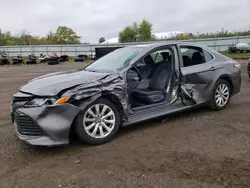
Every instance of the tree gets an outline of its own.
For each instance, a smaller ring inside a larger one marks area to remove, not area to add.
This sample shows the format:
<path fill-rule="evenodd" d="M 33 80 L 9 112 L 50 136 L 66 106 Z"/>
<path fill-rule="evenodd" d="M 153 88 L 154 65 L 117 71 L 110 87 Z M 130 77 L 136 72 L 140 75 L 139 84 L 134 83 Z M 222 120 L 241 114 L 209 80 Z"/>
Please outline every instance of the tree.
<path fill-rule="evenodd" d="M 130 26 L 125 27 L 124 30 L 119 33 L 119 42 L 123 42 L 121 43 L 127 42 L 144 41 L 149 41 L 153 40 L 152 33 L 152 24 L 146 20 L 144 19 L 139 25 L 135 22 Z"/>
<path fill-rule="evenodd" d="M 130 42 L 134 42 L 136 38 L 136 34 L 137 36 L 136 31 L 131 27 L 133 26 L 128 26 L 124 28 L 124 30 L 119 33 L 119 42 L 123 43 Z"/>
<path fill-rule="evenodd" d="M 99 38 L 99 44 L 105 42 L 106 41 L 104 37 L 100 37 L 102 38 Z"/>
<path fill-rule="evenodd" d="M 5 45 L 5 42 L 4 35 L 0 29 L 0 46 Z"/>
<path fill-rule="evenodd" d="M 80 38 L 72 29 L 65 26 L 59 26 L 57 29 L 56 33 L 53 36 L 53 41 L 58 44 L 79 44 L 80 42 Z"/>
<path fill-rule="evenodd" d="M 49 31 L 46 37 L 46 38 L 48 41 L 52 41 L 54 36 L 54 33 L 51 31 Z"/>
<path fill-rule="evenodd" d="M 5 33 L 0 30 L 0 45 L 16 45 L 16 43 L 11 35 L 12 34 L 8 31 L 6 32 Z"/>
<path fill-rule="evenodd" d="M 139 27 L 137 23 L 135 21 L 132 25 L 132 29 L 135 31 L 136 35 L 139 35 Z"/>
<path fill-rule="evenodd" d="M 145 41 L 151 41 L 152 39 L 152 24 L 148 21 L 144 19 L 140 24 L 139 27 L 139 35 L 140 41 L 144 42 Z"/>

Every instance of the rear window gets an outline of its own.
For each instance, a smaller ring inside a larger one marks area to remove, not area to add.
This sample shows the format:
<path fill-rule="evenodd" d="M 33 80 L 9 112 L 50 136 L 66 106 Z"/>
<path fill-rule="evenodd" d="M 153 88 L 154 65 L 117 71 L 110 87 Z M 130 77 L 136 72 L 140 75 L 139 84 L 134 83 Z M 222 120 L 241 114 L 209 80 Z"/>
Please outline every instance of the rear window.
<path fill-rule="evenodd" d="M 181 46 L 181 52 L 183 60 L 183 66 L 186 67 L 198 65 L 202 64 L 207 63 L 213 60 L 213 56 L 208 52 L 205 50 L 199 47 L 189 46 Z"/>

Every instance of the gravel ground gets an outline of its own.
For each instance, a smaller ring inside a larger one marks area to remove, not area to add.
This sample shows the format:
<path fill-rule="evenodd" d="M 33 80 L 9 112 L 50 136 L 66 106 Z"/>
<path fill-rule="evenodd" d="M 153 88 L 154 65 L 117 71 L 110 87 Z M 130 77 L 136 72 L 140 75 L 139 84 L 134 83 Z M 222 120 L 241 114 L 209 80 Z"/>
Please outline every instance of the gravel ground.
<path fill-rule="evenodd" d="M 210 187 L 214 188 L 227 187 L 241 188 L 250 187 L 250 116 L 248 111 L 250 107 L 250 81 L 246 72 L 246 61 L 242 61 L 242 92 L 234 97 L 227 109 L 220 112 L 215 112 L 205 108 L 183 113 L 169 117 L 161 124 L 162 119 L 153 120 L 122 129 L 113 141 L 105 145 L 93 147 L 82 144 L 77 141 L 67 146 L 51 148 L 28 146 L 16 138 L 10 118 L 9 109 L 12 93 L 20 86 L 32 78 L 51 72 L 83 67 L 85 64 L 75 63 L 52 66 L 43 65 L 8 67 L 8 66 L 0 68 L 0 140 L 0 188 L 20 187 L 27 188 L 31 187 L 40 188 L 73 187 L 147 187 Z"/>

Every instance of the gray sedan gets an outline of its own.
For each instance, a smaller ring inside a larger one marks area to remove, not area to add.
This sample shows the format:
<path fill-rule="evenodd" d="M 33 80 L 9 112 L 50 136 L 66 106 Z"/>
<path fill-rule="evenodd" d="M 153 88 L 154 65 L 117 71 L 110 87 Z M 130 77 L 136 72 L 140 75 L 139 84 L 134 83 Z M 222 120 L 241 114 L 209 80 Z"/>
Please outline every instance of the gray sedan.
<path fill-rule="evenodd" d="M 59 72 L 42 76 L 32 80 L 20 88 L 13 96 L 11 114 L 17 136 L 28 143 L 34 145 L 43 145 L 47 146 L 69 144 L 70 132 L 75 132 L 79 139 L 86 143 L 96 145 L 105 143 L 113 139 L 121 127 L 154 118 L 186 110 L 208 104 L 213 110 L 222 110 L 227 106 L 232 96 L 240 92 L 241 81 L 240 66 L 237 62 L 206 47 L 190 43 L 183 43 L 171 42 L 166 43 L 132 46 L 119 49 L 97 60 L 83 69 L 65 72 Z"/>

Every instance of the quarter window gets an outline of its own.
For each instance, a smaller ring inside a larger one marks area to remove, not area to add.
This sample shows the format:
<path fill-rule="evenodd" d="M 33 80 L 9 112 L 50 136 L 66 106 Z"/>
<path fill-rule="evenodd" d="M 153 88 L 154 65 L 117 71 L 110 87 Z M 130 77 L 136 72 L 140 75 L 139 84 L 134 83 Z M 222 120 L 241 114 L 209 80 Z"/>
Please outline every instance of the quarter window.
<path fill-rule="evenodd" d="M 213 60 L 213 56 L 209 53 L 207 51 L 203 50 L 205 58 L 205 61 L 208 62 L 212 61 Z"/>

